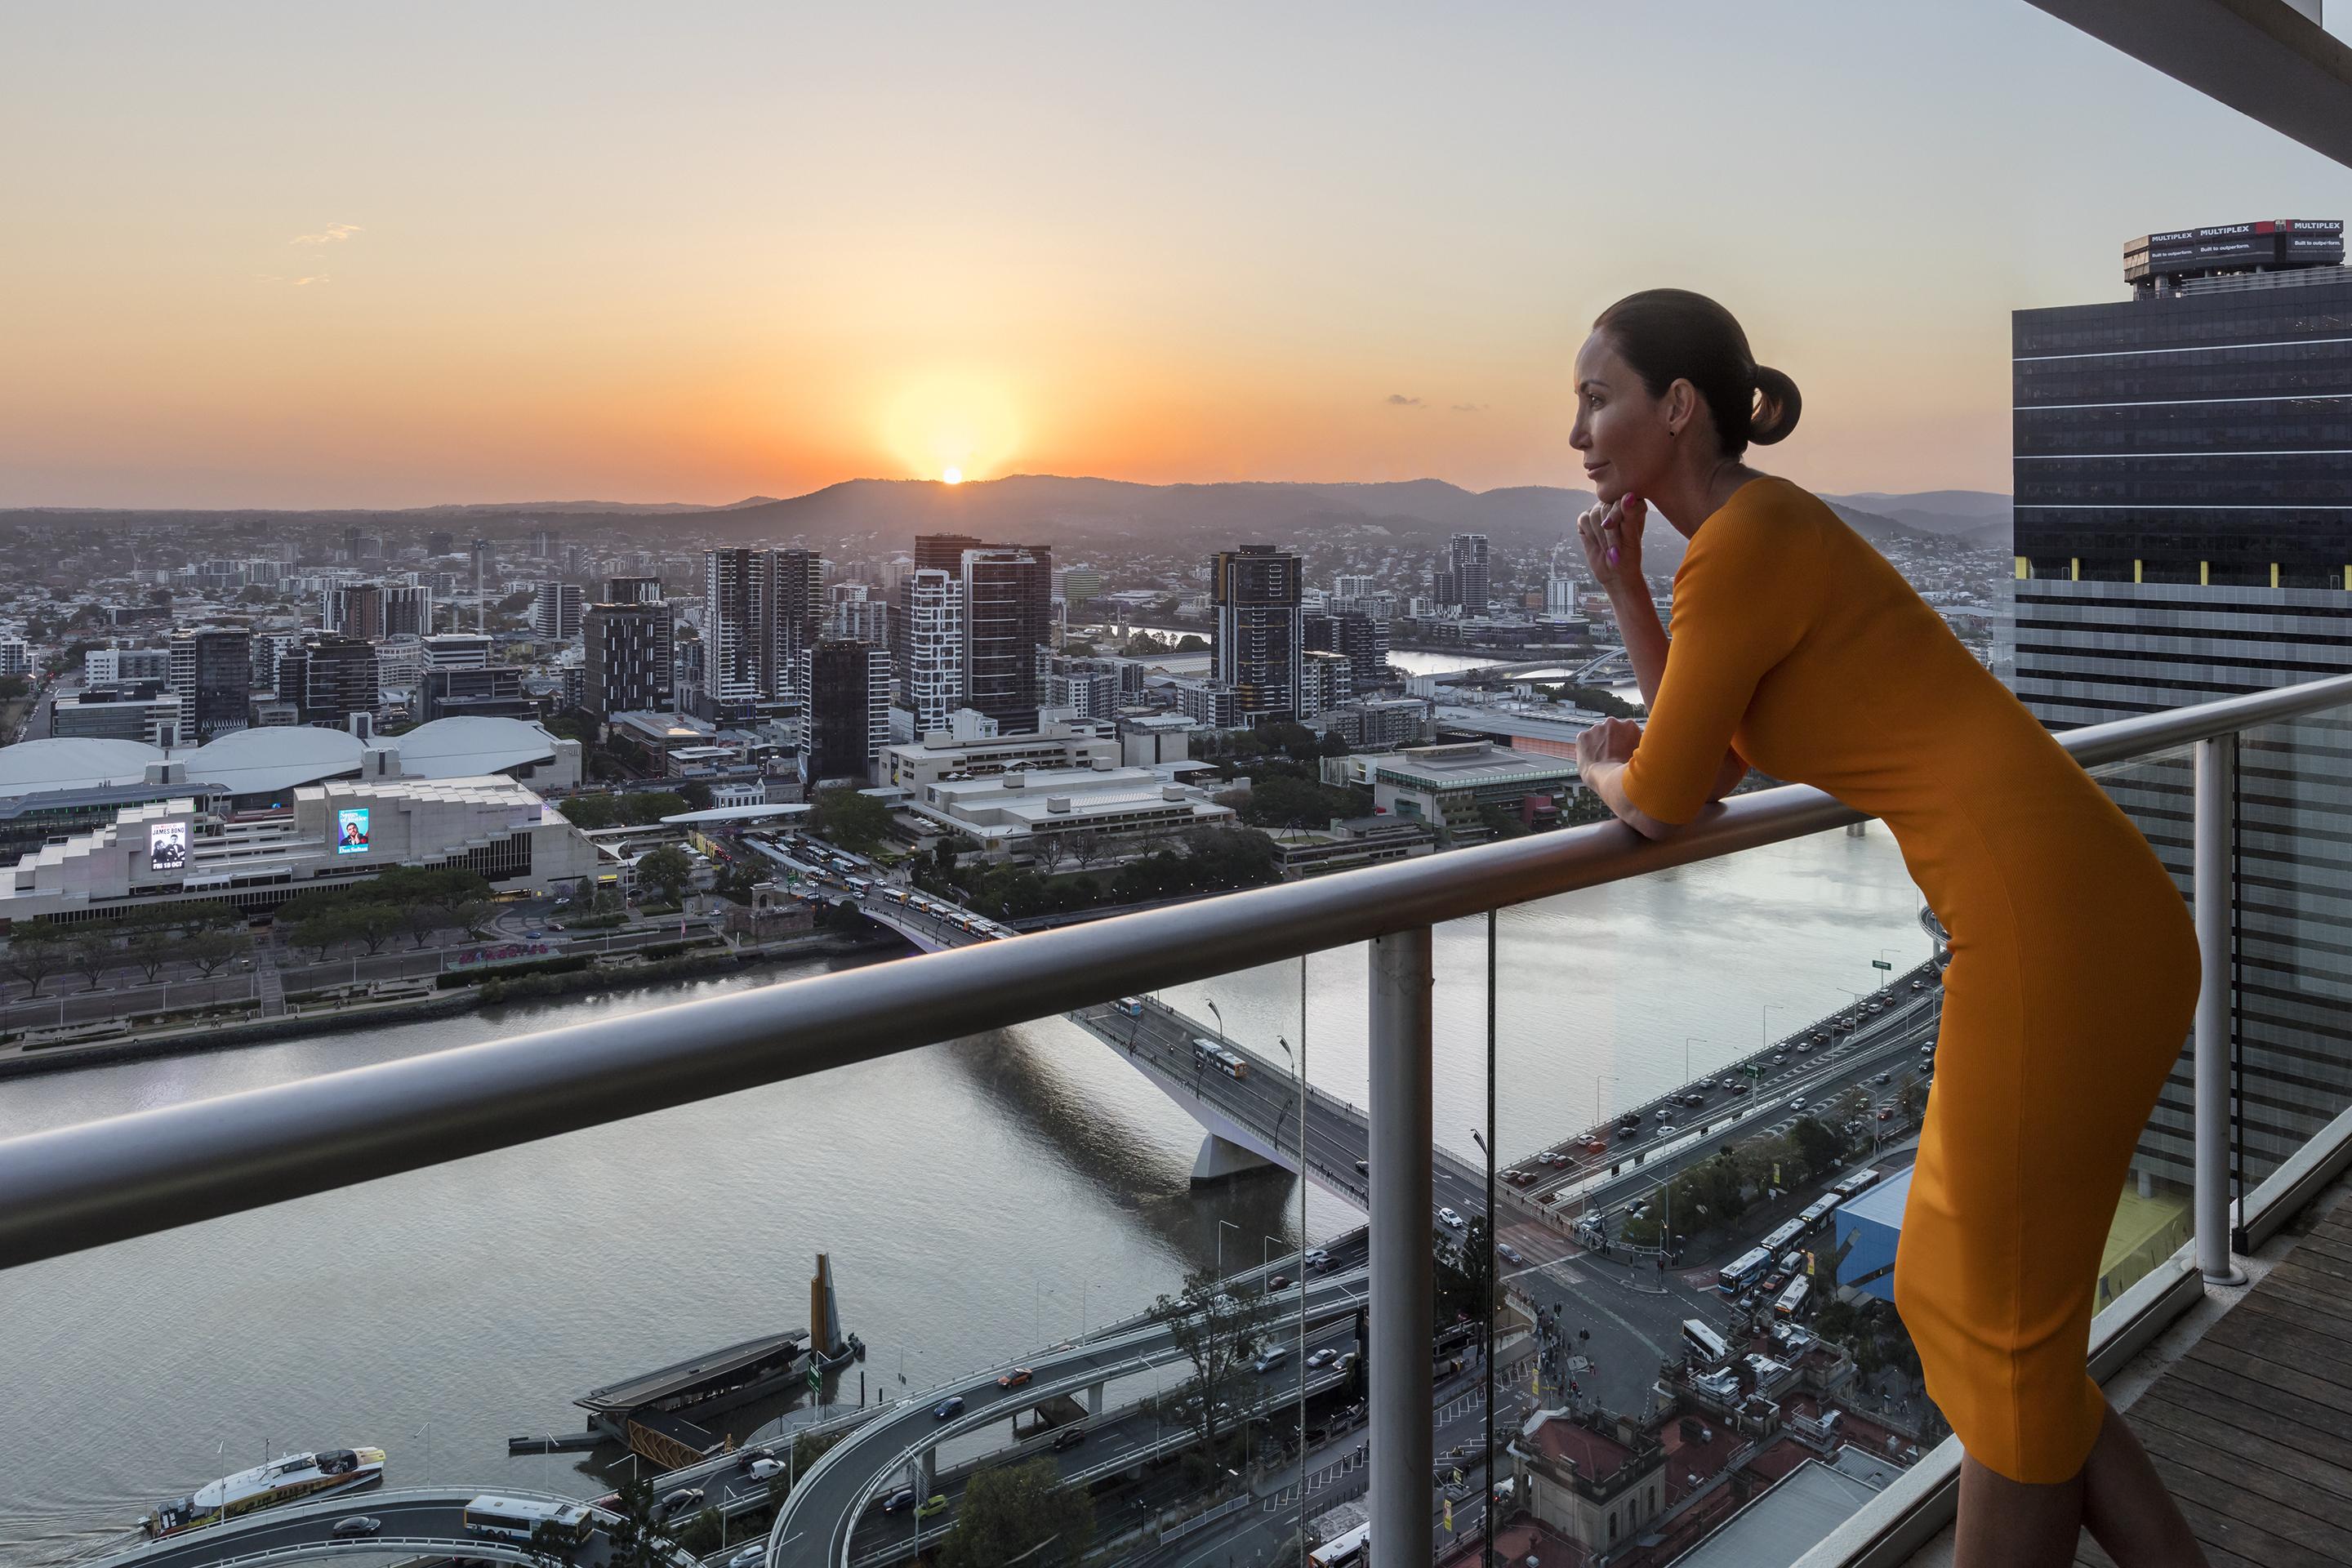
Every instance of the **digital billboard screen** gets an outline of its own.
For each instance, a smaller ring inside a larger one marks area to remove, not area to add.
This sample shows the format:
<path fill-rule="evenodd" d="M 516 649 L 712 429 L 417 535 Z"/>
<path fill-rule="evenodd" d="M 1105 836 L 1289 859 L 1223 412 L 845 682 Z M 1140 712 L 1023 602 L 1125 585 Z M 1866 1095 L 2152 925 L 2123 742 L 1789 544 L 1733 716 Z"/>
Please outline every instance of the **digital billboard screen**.
<path fill-rule="evenodd" d="M 364 853 L 370 848 L 369 810 L 365 808 L 347 808 L 339 810 L 337 816 L 337 852 L 341 854 Z"/>
<path fill-rule="evenodd" d="M 184 822 L 151 824 L 149 854 L 151 869 L 159 872 L 179 872 L 185 868 L 188 853 L 189 826 Z"/>

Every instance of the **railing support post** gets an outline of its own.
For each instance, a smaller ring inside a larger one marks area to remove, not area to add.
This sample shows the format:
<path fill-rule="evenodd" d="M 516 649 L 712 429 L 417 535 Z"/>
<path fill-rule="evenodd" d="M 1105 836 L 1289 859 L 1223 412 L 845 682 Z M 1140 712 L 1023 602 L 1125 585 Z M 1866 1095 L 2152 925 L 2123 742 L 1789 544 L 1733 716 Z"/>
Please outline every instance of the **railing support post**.
<path fill-rule="evenodd" d="M 2205 1279 L 2211 1284 L 2242 1285 L 2247 1278 L 2232 1260 L 2230 1179 L 2231 1145 L 2231 1099 L 2233 848 L 2236 835 L 2234 789 L 2239 738 L 2233 731 L 2193 742 L 2194 808 L 2192 887 L 2195 926 L 2200 950 L 2201 979 L 2194 1028 L 2195 1177 L 2194 1193 L 2197 1262 Z"/>
<path fill-rule="evenodd" d="M 1376 938 L 1370 945 L 1369 1130 L 1370 1314 L 1369 1327 L 1370 1568 L 1427 1568 L 1433 1491 L 1433 1162 L 1432 1051 L 1433 932 L 1423 927 Z"/>

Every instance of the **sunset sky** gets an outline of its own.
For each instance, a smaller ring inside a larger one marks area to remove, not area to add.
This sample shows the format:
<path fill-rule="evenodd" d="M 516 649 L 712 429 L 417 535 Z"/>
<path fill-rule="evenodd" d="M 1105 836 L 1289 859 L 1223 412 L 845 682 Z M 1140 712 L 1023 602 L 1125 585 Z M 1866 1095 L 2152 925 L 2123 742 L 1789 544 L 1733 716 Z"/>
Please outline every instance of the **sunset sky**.
<path fill-rule="evenodd" d="M 583 498 L 723 501 L 853 479 L 1051 472 L 1168 480 L 1444 479 L 1472 488 L 1581 479 L 1566 438 L 1569 360 L 1596 311 L 1632 289 L 1670 283 L 1716 294 L 1806 394 L 1803 429 L 1765 464 L 1826 490 L 2008 488 L 2008 310 L 2122 297 L 2121 244 L 2152 228 L 2273 216 L 2352 217 L 2352 175 L 2014 0 L 1640 5 L 44 5 L 12 12 L 0 78 L 0 505 L 360 506 Z"/>

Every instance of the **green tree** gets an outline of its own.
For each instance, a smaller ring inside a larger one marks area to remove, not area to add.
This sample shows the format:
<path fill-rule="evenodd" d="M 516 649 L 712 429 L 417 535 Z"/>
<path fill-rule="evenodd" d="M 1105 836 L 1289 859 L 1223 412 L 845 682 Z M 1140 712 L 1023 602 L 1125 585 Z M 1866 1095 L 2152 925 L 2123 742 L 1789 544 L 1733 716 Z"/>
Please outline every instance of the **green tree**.
<path fill-rule="evenodd" d="M 498 905 L 487 900 L 472 900 L 460 904 L 452 913 L 454 922 L 465 931 L 469 940 L 485 941 L 498 914 Z"/>
<path fill-rule="evenodd" d="M 181 942 L 177 956 L 195 966 L 205 978 L 210 979 L 223 967 L 251 951 L 251 939 L 243 932 L 211 930 L 192 933 Z"/>
<path fill-rule="evenodd" d="M 414 902 L 398 906 L 398 912 L 401 921 L 411 936 L 415 948 L 421 949 L 431 936 L 448 923 L 448 913 L 436 903 Z"/>
<path fill-rule="evenodd" d="M 836 845 L 857 853 L 869 853 L 881 846 L 890 832 L 891 810 L 878 800 L 851 788 L 840 787 L 821 791 L 814 815 L 816 832 Z"/>
<path fill-rule="evenodd" d="M 27 997 L 38 996 L 42 982 L 63 967 L 68 958 L 61 931 L 46 923 L 26 923 L 17 925 L 10 934 L 5 971 L 12 977 L 26 983 Z"/>
<path fill-rule="evenodd" d="M 637 873 L 640 884 L 649 884 L 659 890 L 665 901 L 675 903 L 680 901 L 690 881 L 693 866 L 684 850 L 676 845 L 667 845 L 647 854 L 637 863 Z"/>
<path fill-rule="evenodd" d="M 593 830 L 614 826 L 616 820 L 615 797 L 606 794 L 580 794 L 570 796 L 559 803 L 557 810 L 575 826 L 584 830 Z"/>
<path fill-rule="evenodd" d="M 70 967 L 85 978 L 87 991 L 98 991 L 105 972 L 120 962 L 121 956 L 110 935 L 99 932 L 86 932 L 72 939 L 69 950 Z"/>
<path fill-rule="evenodd" d="M 1208 640 L 1196 634 L 1187 634 L 1179 639 L 1173 650 L 1177 655 L 1211 652 L 1212 648 Z"/>
<path fill-rule="evenodd" d="M 370 956 L 375 955 L 400 930 L 404 922 L 401 911 L 391 905 L 363 901 L 353 908 L 350 915 L 350 934 L 364 945 Z"/>
<path fill-rule="evenodd" d="M 158 930 L 149 929 L 133 931 L 127 936 L 125 946 L 125 960 L 140 970 L 149 984 L 155 982 L 163 967 L 171 961 L 175 944 L 168 935 Z"/>
<path fill-rule="evenodd" d="M 706 782 L 699 780 L 690 780 L 682 784 L 677 792 L 691 811 L 705 811 L 712 809 L 714 799 L 710 785 Z"/>
<path fill-rule="evenodd" d="M 1275 776 L 1255 780 L 1241 809 L 1244 820 L 1258 827 L 1323 829 L 1332 818 L 1354 815 L 1349 793 L 1286 776 Z"/>
<path fill-rule="evenodd" d="M 1791 1129 L 1790 1137 L 1808 1173 L 1817 1176 L 1832 1171 L 1843 1160 L 1848 1145 L 1843 1135 L 1811 1115 L 1801 1117 Z"/>
<path fill-rule="evenodd" d="M 620 821 L 629 825 L 653 824 L 665 817 L 681 814 L 690 809 L 684 795 L 671 791 L 632 792 L 619 799 Z"/>
<path fill-rule="evenodd" d="M 996 1568 L 1017 1562 L 1025 1568 L 1076 1568 L 1093 1540 L 1093 1502 L 1084 1488 L 1062 1488 L 1054 1461 L 1040 1458 L 1021 1465 L 994 1467 L 978 1471 L 968 1483 L 957 1510 L 954 1528 L 940 1547 L 940 1568 Z"/>
<path fill-rule="evenodd" d="M 288 941 L 297 949 L 311 952 L 315 963 L 324 963 L 328 952 L 351 937 L 352 921 L 350 910 L 331 908 L 308 915 L 290 923 L 288 928 Z"/>
<path fill-rule="evenodd" d="M 26 677 L 11 675 L 0 678 L 0 700 L 15 700 L 24 698 L 30 690 L 30 682 Z"/>
<path fill-rule="evenodd" d="M 616 1521 L 609 1531 L 611 1568 L 668 1568 L 668 1538 L 656 1518 L 656 1500 L 650 1481 L 640 1477 L 620 1485 L 614 1512 Z"/>
<path fill-rule="evenodd" d="M 1180 1296 L 1160 1295 L 1146 1314 L 1165 1328 L 1171 1341 L 1192 1365 L 1193 1376 L 1186 1383 L 1176 1417 L 1199 1434 L 1198 1465 L 1213 1469 L 1234 1420 L 1230 1409 L 1240 1405 L 1251 1384 L 1250 1360 L 1271 1308 L 1264 1295 L 1236 1297 L 1227 1294 L 1213 1270 L 1198 1269 L 1189 1272 Z"/>

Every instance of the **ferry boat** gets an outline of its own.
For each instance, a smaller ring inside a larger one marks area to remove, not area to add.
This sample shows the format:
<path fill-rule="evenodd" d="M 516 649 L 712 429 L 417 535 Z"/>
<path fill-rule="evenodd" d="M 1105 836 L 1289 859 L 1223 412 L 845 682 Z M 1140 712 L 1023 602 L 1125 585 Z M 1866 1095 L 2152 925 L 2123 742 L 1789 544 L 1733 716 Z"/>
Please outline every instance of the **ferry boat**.
<path fill-rule="evenodd" d="M 141 1522 L 147 1537 L 159 1538 L 234 1519 L 257 1510 L 291 1502 L 375 1487 L 384 1480 L 385 1453 L 379 1447 L 358 1447 L 289 1454 L 208 1483 L 184 1497 L 164 1502 Z"/>

